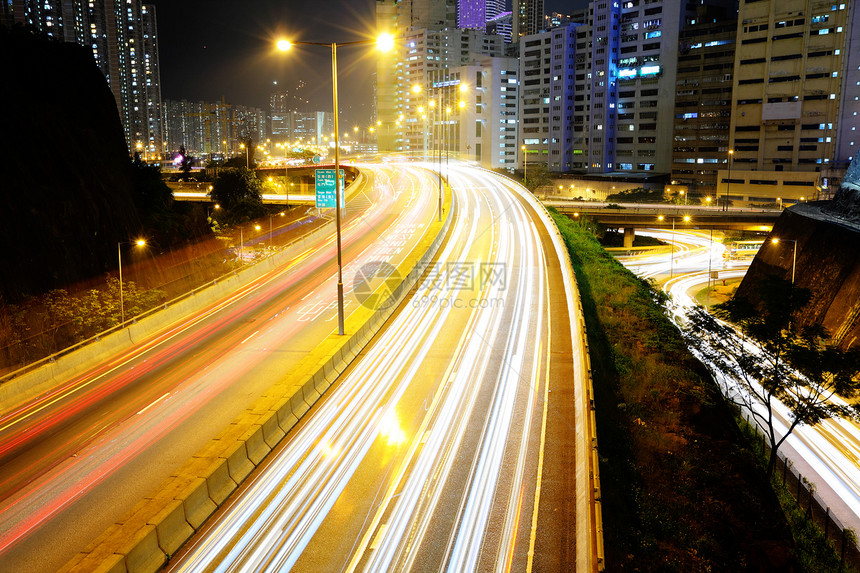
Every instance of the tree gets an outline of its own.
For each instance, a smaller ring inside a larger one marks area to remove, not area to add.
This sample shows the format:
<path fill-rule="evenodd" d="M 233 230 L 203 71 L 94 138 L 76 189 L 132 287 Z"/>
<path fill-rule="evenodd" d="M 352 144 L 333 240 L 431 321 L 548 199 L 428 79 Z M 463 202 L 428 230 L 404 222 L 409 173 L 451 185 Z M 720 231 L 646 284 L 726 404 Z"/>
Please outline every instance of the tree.
<path fill-rule="evenodd" d="M 529 166 L 526 173 L 527 177 L 524 177 L 523 185 L 532 192 L 535 192 L 540 187 L 553 184 L 553 179 L 546 166 L 542 164 L 536 164 L 533 166 Z"/>
<path fill-rule="evenodd" d="M 180 167 L 181 171 L 186 175 L 190 174 L 193 164 L 194 158 L 188 155 L 184 146 L 180 146 L 179 152 L 182 158 L 181 160 Z"/>
<path fill-rule="evenodd" d="M 226 211 L 228 217 L 234 220 L 246 220 L 262 216 L 265 212 L 262 200 L 262 185 L 254 171 L 242 167 L 222 170 L 215 182 L 209 196 Z"/>
<path fill-rule="evenodd" d="M 762 279 L 755 290 L 760 296 L 759 302 L 737 297 L 714 307 L 713 316 L 700 306 L 691 311 L 687 335 L 698 349 L 708 366 L 718 378 L 729 377 L 737 384 L 725 383 L 725 392 L 731 402 L 749 411 L 768 436 L 771 449 L 767 470 L 768 478 L 774 473 L 778 449 L 799 425 L 814 425 L 823 420 L 836 417 L 860 419 L 860 406 L 833 398 L 838 396 L 848 401 L 860 395 L 860 352 L 853 350 L 844 351 L 831 344 L 825 330 L 819 326 L 799 328 L 795 317 L 810 301 L 810 291 L 796 286 L 789 281 L 772 275 Z M 786 430 L 781 437 L 777 435 L 779 402 L 787 409 Z"/>

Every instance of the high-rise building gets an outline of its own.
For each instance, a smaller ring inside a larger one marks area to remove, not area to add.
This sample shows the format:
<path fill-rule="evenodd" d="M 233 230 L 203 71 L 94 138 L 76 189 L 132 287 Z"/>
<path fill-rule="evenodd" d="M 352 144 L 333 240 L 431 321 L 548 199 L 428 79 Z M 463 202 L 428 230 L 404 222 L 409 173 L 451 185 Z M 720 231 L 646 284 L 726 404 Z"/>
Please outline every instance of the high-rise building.
<path fill-rule="evenodd" d="M 423 29 L 408 31 L 404 38 L 406 50 L 399 69 L 399 93 L 397 114 L 387 122 L 383 119 L 380 128 L 385 131 L 394 130 L 398 133 L 399 149 L 404 152 L 414 153 L 425 148 L 426 142 L 425 116 L 429 113 L 430 100 L 447 94 L 438 91 L 436 84 L 449 80 L 440 80 L 438 72 L 472 63 L 477 55 L 503 56 L 504 40 L 499 36 L 488 36 L 481 31 L 452 29 L 438 31 Z"/>
<path fill-rule="evenodd" d="M 143 102 L 146 110 L 141 119 L 141 138 L 148 154 L 160 154 L 164 152 L 163 145 L 163 129 L 162 104 L 158 42 L 155 6 L 143 4 L 141 8 L 141 23 L 143 42 L 142 60 L 143 66 Z"/>
<path fill-rule="evenodd" d="M 518 42 L 520 37 L 537 34 L 544 29 L 544 19 L 545 15 L 544 0 L 514 0 L 513 19 L 513 41 Z"/>
<path fill-rule="evenodd" d="M 520 163 L 542 164 L 552 171 L 566 171 L 572 169 L 572 138 L 574 94 L 574 62 L 577 25 L 569 24 L 546 32 L 525 36 L 520 39 L 520 122 L 519 127 L 521 147 L 526 147 Z"/>
<path fill-rule="evenodd" d="M 161 155 L 163 144 L 157 32 L 154 6 L 143 4 L 138 0 L 127 0 L 121 3 L 114 0 L 94 0 L 87 2 L 76 0 L 3 0 L 0 16 L 6 25 L 20 23 L 60 40 L 78 43 L 92 51 L 94 59 L 104 75 L 115 98 L 123 125 L 127 144 L 130 150 L 144 149 L 147 154 L 154 156 Z"/>
<path fill-rule="evenodd" d="M 507 11 L 499 14 L 495 17 L 487 21 L 486 26 L 486 33 L 489 35 L 497 35 L 502 36 L 506 44 L 510 44 L 512 41 L 512 32 L 513 26 L 512 21 L 513 17 L 511 11 Z"/>
<path fill-rule="evenodd" d="M 269 133 L 271 137 L 279 140 L 290 137 L 291 128 L 290 121 L 290 113 L 291 109 L 289 93 L 285 89 L 280 89 L 270 94 L 269 101 L 269 116 L 270 126 Z M 277 88 L 277 81 L 274 86 Z"/>
<path fill-rule="evenodd" d="M 504 12 L 505 6 L 504 0 L 459 0 L 457 16 L 458 24 L 458 28 L 465 29 L 485 30 L 487 23 L 494 19 Z"/>
<path fill-rule="evenodd" d="M 577 54 L 575 68 L 576 92 L 574 110 L 574 168 L 594 173 L 621 172 L 640 172 L 670 173 L 671 167 L 674 98 L 666 94 L 674 94 L 679 35 L 684 24 L 696 19 L 695 3 L 657 0 L 649 3 L 599 1 L 590 3 L 588 23 L 577 28 Z"/>
<path fill-rule="evenodd" d="M 851 131 L 840 130 L 842 121 L 856 126 L 856 117 L 844 113 L 856 113 L 858 92 L 856 72 L 848 67 L 850 61 L 857 66 L 858 34 L 855 3 L 817 0 L 763 0 L 755 2 L 742 2 L 739 9 L 738 42 L 735 61 L 730 147 L 733 153 L 725 170 L 720 172 L 720 193 L 736 195 L 736 190 L 743 190 L 751 197 L 762 202 L 776 198 L 810 199 L 818 196 L 839 177 L 836 161 L 846 166 L 851 146 L 841 147 L 843 137 L 860 143 Z M 732 169 L 730 191 L 728 170 Z M 856 81 L 848 86 L 849 77 Z"/>
<path fill-rule="evenodd" d="M 673 146 L 671 182 L 686 188 L 685 192 L 706 202 L 708 197 L 715 206 L 718 170 L 726 166 L 729 141 L 731 106 L 737 20 L 733 18 L 729 20 L 707 21 L 688 26 L 680 35 L 680 50 L 677 61 Z"/>
<path fill-rule="evenodd" d="M 462 110 L 458 110 L 456 117 L 459 130 L 457 153 L 462 159 L 479 162 L 483 167 L 515 169 L 517 162 L 518 153 L 517 136 L 517 124 L 519 101 L 519 63 L 516 58 L 481 56 L 475 56 L 473 64 L 453 68 L 452 72 L 469 85 L 469 90 L 462 96 L 466 104 Z"/>
<path fill-rule="evenodd" d="M 184 146 L 187 153 L 195 157 L 207 159 L 227 158 L 239 153 L 240 145 L 250 140 L 254 145 L 266 140 L 265 112 L 259 108 L 229 105 L 222 98 L 222 102 L 190 102 L 186 100 L 164 100 L 164 112 L 165 146 L 168 153 L 176 153 Z"/>

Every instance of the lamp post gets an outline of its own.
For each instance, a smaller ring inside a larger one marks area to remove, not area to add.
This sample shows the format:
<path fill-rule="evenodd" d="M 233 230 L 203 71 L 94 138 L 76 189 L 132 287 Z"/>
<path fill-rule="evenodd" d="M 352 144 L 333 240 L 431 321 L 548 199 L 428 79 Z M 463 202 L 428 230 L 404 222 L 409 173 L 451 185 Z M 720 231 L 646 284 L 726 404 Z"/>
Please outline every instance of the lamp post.
<path fill-rule="evenodd" d="M 272 221 L 273 221 L 274 214 L 269 214 L 270 223 L 269 242 L 269 246 L 271 250 L 273 247 L 273 225 Z M 281 212 L 277 214 L 282 217 L 286 214 L 282 210 Z"/>
<path fill-rule="evenodd" d="M 522 144 L 521 149 L 523 152 L 524 173 L 523 182 L 527 189 L 527 159 L 526 146 Z"/>
<path fill-rule="evenodd" d="M 728 212 L 729 203 L 729 199 L 731 179 L 731 172 L 733 160 L 733 156 L 734 150 L 730 149 L 728 152 L 728 170 L 727 185 L 727 189 L 725 197 L 725 201 L 723 210 Z"/>
<path fill-rule="evenodd" d="M 334 164 L 335 176 L 336 232 L 338 278 L 337 287 L 338 309 L 338 335 L 344 335 L 344 302 L 342 268 L 341 198 L 341 182 L 339 154 L 339 121 L 337 70 L 337 43 L 305 42 L 291 42 L 283 39 L 276 42 L 277 49 L 286 52 L 294 45 L 329 46 L 331 50 L 332 64 L 332 85 L 334 128 L 334 147 L 335 151 Z M 375 40 L 363 40 L 341 43 L 341 45 L 355 45 L 375 43 L 380 51 L 388 51 L 394 47 L 394 37 L 388 34 L 382 34 Z"/>
<path fill-rule="evenodd" d="M 677 217 L 673 216 L 672 221 L 671 249 L 670 266 L 670 279 L 673 278 L 674 268 L 674 255 L 675 245 L 674 241 L 675 233 L 675 222 Z M 686 224 L 691 219 L 689 215 L 683 216 L 683 220 Z M 662 215 L 658 215 L 658 221 L 663 221 L 665 217 Z"/>
<path fill-rule="evenodd" d="M 791 280 L 792 286 L 795 282 L 796 255 L 797 251 L 797 240 L 787 239 L 781 239 L 776 237 L 771 240 L 772 244 L 777 245 L 782 241 L 789 241 L 793 243 L 793 252 L 792 267 Z"/>
<path fill-rule="evenodd" d="M 434 110 L 438 110 L 438 137 L 436 137 L 436 125 L 434 125 L 433 134 L 433 138 L 436 144 L 438 154 L 439 174 L 438 220 L 441 222 L 442 209 L 442 149 L 440 144 L 445 145 L 446 169 L 447 171 L 449 163 L 450 127 L 447 123 L 443 127 L 442 116 L 442 109 L 443 101 L 442 96 L 440 93 L 438 105 L 436 99 L 429 99 L 428 106 Z M 431 89 L 440 90 L 457 85 L 460 92 L 465 92 L 469 89 L 466 83 L 454 83 L 444 82 L 447 85 L 431 86 Z M 446 105 L 445 110 L 445 119 L 448 123 L 451 111 L 451 107 Z M 419 94 L 423 88 L 419 85 L 412 86 L 412 93 Z M 461 99 L 458 103 L 459 109 L 463 109 L 466 103 Z"/>
<path fill-rule="evenodd" d="M 240 144 L 240 149 L 244 149 L 246 153 L 246 169 L 249 169 L 249 153 L 248 146 L 247 146 L 243 143 Z"/>
<path fill-rule="evenodd" d="M 122 244 L 133 244 L 139 247 L 145 246 L 147 242 L 143 239 L 138 239 L 132 243 L 117 242 L 118 264 L 119 286 L 120 305 L 121 313 L 121 324 L 125 323 L 124 316 L 124 306 L 123 287 L 122 270 L 121 247 Z"/>

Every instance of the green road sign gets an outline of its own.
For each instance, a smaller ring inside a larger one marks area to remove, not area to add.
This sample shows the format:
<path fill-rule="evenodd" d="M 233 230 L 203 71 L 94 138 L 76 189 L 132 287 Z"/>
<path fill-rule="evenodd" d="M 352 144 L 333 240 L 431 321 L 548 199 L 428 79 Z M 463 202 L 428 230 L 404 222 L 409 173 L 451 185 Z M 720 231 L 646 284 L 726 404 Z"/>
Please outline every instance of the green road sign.
<path fill-rule="evenodd" d="M 334 208 L 336 205 L 336 197 L 335 170 L 327 168 L 319 168 L 315 170 L 315 181 L 316 203 L 316 208 Z M 340 186 L 341 208 L 345 208 L 344 185 L 344 170 L 340 169 Z"/>

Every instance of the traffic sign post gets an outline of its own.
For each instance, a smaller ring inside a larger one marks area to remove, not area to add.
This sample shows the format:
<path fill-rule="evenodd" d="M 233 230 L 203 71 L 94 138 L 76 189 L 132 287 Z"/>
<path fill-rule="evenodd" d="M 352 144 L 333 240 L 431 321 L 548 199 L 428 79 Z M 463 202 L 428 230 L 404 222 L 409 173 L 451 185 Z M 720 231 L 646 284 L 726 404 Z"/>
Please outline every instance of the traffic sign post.
<path fill-rule="evenodd" d="M 315 181 L 316 203 L 316 208 L 336 208 L 336 184 L 335 169 L 323 168 L 319 168 L 315 170 Z M 341 208 L 345 208 L 344 180 L 344 170 L 341 168 L 339 177 L 340 187 L 340 204 Z"/>

